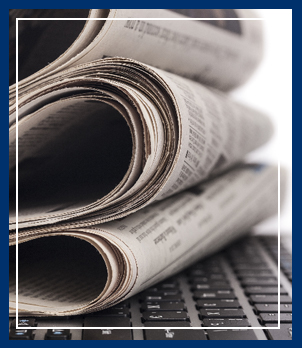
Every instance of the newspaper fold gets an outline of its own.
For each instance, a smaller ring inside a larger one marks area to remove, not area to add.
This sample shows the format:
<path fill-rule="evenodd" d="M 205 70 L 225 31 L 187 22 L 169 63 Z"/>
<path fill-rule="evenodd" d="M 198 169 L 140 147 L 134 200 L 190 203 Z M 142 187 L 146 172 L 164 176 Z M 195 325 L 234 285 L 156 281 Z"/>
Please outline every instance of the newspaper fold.
<path fill-rule="evenodd" d="M 18 275 L 19 293 L 18 301 L 19 315 L 70 315 L 99 310 L 113 305 L 137 293 L 175 273 L 224 246 L 248 230 L 255 224 L 277 212 L 278 198 L 278 172 L 277 167 L 252 164 L 238 166 L 222 175 L 162 201 L 153 204 L 130 216 L 116 221 L 84 228 L 64 229 L 59 231 L 38 233 L 26 230 L 19 232 L 19 266 Z M 14 316 L 16 307 L 15 290 L 15 263 L 14 247 L 11 247 L 10 288 L 10 314 Z M 11 235 L 11 245 L 15 245 L 15 236 Z"/>
<path fill-rule="evenodd" d="M 18 128 L 18 212 L 19 229 L 58 223 L 66 220 L 69 227 L 85 226 L 120 218 L 134 212 L 152 202 L 165 198 L 192 186 L 238 161 L 249 152 L 265 143 L 272 134 L 271 122 L 267 116 L 259 112 L 231 101 L 220 92 L 208 89 L 197 83 L 132 60 L 123 58 L 109 58 L 72 68 L 46 79 L 37 90 L 19 99 Z M 10 118 L 10 179 L 11 186 L 10 229 L 16 229 L 15 207 L 16 133 L 15 113 Z M 62 224 L 43 227 L 50 229 L 62 228 Z"/>
<path fill-rule="evenodd" d="M 258 65 L 262 57 L 262 23 L 258 20 L 247 20 L 258 16 L 253 11 L 244 9 L 240 10 L 225 9 L 215 10 L 204 9 L 185 10 L 138 9 L 94 9 L 89 12 L 87 21 L 79 20 L 56 20 L 56 17 L 87 17 L 87 10 L 45 10 L 45 13 L 35 9 L 31 16 L 45 16 L 49 15 L 49 19 L 31 20 L 22 20 L 22 15 L 29 15 L 20 11 L 10 13 L 13 18 L 18 18 L 20 56 L 18 62 L 20 80 L 18 87 L 18 96 L 30 93 L 46 77 L 63 70 L 84 63 L 88 63 L 100 58 L 118 56 L 130 58 L 212 86 L 221 90 L 230 90 L 244 83 L 250 76 Z M 10 100 L 11 112 L 15 111 L 16 85 L 10 86 Z M 74 37 L 74 33 L 79 33 L 71 45 L 67 38 Z M 192 20 L 187 17 L 199 18 L 201 20 Z M 61 36 L 59 30 L 66 34 Z M 242 17 L 246 20 L 236 20 Z M 43 67 L 36 72 L 37 67 Z"/>

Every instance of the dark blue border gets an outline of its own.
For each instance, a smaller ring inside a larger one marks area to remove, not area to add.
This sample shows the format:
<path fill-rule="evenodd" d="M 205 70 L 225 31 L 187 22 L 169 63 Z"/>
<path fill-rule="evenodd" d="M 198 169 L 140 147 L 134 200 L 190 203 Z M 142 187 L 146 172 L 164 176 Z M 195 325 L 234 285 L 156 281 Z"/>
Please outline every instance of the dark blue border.
<path fill-rule="evenodd" d="M 258 0 L 252 1 L 244 1 L 246 2 L 238 1 L 229 2 L 223 1 L 209 2 L 200 2 L 189 0 L 184 2 L 180 1 L 160 1 L 156 0 L 147 2 L 145 1 L 107 1 L 76 1 L 59 1 L 55 0 L 51 2 L 31 1 L 11 1 L 6 4 L 7 8 L 58 8 L 99 8 L 101 4 L 105 8 L 177 8 L 198 8 L 202 7 L 213 8 L 256 8 L 274 8 L 278 7 L 283 8 L 293 8 L 293 4 L 297 8 L 297 2 L 283 1 L 266 2 Z"/>
<path fill-rule="evenodd" d="M 7 87 L 8 75 L 8 8 L 97 8 L 101 7 L 106 8 L 190 8 L 200 8 L 201 6 L 205 8 L 255 8 L 292 8 L 296 10 L 298 6 L 298 2 L 282 1 L 267 2 L 259 1 L 248 1 L 242 2 L 236 1 L 230 2 L 204 2 L 188 1 L 184 2 L 176 1 L 159 1 L 155 0 L 151 2 L 133 1 L 93 1 L 88 2 L 70 1 L 53 1 L 49 3 L 38 1 L 12 1 L 2 5 L 1 32 L 2 33 L 1 47 L 3 51 L 6 46 L 6 52 L 2 52 L 1 76 L 2 88 L 2 110 L 7 110 L 8 91 Z M 1 254 L 2 260 L 2 289 L 6 289 L 2 292 L 1 311 L 2 315 L 1 322 L 1 328 L 7 328 L 7 307 L 8 299 L 5 282 L 8 277 L 8 262 L 7 239 L 8 213 L 8 172 L 7 168 L 8 158 L 8 134 L 7 130 L 8 126 L 6 112 L 4 112 L 0 119 L 1 135 L 0 139 L 1 143 L 1 188 L 0 192 L 1 200 L 1 206 L 0 213 L 2 232 L 2 244 L 4 247 Z M 154 342 L 150 341 L 125 341 L 121 342 L 117 341 L 100 342 L 90 341 L 73 341 L 65 342 L 59 341 L 55 344 L 71 346 L 88 345 L 107 347 L 121 346 L 126 347 L 139 347 L 143 345 L 146 347 L 162 346 L 167 347 L 179 347 L 185 345 L 190 345 L 190 347 L 201 347 L 204 341 L 189 341 L 185 342 L 179 341 L 158 341 Z M 44 346 L 53 344 L 48 341 L 36 341 L 26 342 L 8 341 L 8 334 L 6 329 L 2 329 L 2 337 L 1 342 L 5 345 L 17 345 L 21 347 L 42 343 Z M 293 157 L 301 156 L 301 144 L 297 142 L 294 132 L 300 132 L 300 119 L 298 116 L 294 118 L 293 135 Z M 300 187 L 296 182 L 296 177 L 298 172 L 295 164 L 295 171 L 293 171 L 293 183 L 295 183 L 295 188 L 293 194 L 293 201 L 298 203 L 293 205 L 293 211 L 301 209 L 298 198 L 302 197 Z M 236 341 L 225 342 L 213 341 L 206 342 L 212 346 L 222 345 L 247 346 L 256 345 L 255 341 L 236 342 Z M 301 75 L 301 69 L 295 65 L 295 72 L 293 81 L 294 89 L 293 96 L 298 93 L 301 99 L 301 90 L 299 82 Z M 301 43 L 301 27 L 297 25 L 293 29 L 293 37 L 298 47 Z M 301 248 L 302 243 L 299 243 L 301 238 L 299 231 L 296 232 L 293 246 L 297 245 L 294 249 Z M 295 18 L 301 20 L 301 13 L 298 11 L 293 11 L 293 22 L 295 25 Z M 294 331 L 294 341 L 287 343 L 294 344 L 299 341 L 298 337 L 299 333 Z M 296 46 L 294 48 L 295 58 L 301 60 L 301 55 L 298 55 Z M 285 346 L 286 342 L 279 341 L 270 344 Z M 276 83 L 278 83 L 278 71 L 276 71 Z M 294 113 L 297 105 L 293 104 L 293 111 Z M 295 313 L 301 313 L 298 307 Z M 295 308 L 300 305 L 295 301 Z M 299 323 L 297 321 L 297 332 L 298 328 Z M 301 114 L 301 107 L 298 112 Z M 256 344 L 263 344 L 261 341 Z"/>

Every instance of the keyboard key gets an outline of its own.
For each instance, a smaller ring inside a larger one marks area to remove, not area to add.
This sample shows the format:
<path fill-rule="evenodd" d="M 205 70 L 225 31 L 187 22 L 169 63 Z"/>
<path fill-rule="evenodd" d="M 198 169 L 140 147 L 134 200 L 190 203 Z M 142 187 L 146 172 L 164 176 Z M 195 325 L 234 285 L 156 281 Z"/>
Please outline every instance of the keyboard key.
<path fill-rule="evenodd" d="M 259 316 L 262 322 L 265 323 L 277 323 L 278 321 L 278 313 L 261 313 Z M 292 321 L 292 313 L 280 313 L 280 322 L 283 323 L 291 323 Z"/>
<path fill-rule="evenodd" d="M 141 309 L 144 311 L 150 311 L 154 310 L 159 311 L 165 310 L 166 311 L 181 311 L 186 310 L 186 308 L 183 302 L 147 302 L 141 304 Z"/>
<path fill-rule="evenodd" d="M 212 300 L 211 299 L 207 300 L 197 300 L 197 308 L 239 308 L 240 306 L 238 300 L 230 299 Z"/>
<path fill-rule="evenodd" d="M 202 285 L 203 284 L 207 284 L 215 286 L 228 286 L 229 284 L 227 280 L 226 279 L 222 280 L 210 280 L 209 278 L 205 277 L 197 277 L 199 278 L 194 278 L 190 280 L 190 282 L 193 286 L 197 286 L 198 284 Z"/>
<path fill-rule="evenodd" d="M 46 317 L 36 318 L 37 324 L 38 327 L 51 328 L 75 327 L 79 327 L 83 326 L 83 320 L 84 320 L 82 316 L 72 316 L 67 319 L 68 320 L 60 319 L 63 317 Z"/>
<path fill-rule="evenodd" d="M 218 329 L 220 330 L 209 330 L 207 331 L 209 339 L 212 340 L 257 340 L 257 336 L 255 334 L 253 330 L 246 330 L 242 329 L 238 330 L 233 330 L 227 329 L 229 330 Z"/>
<path fill-rule="evenodd" d="M 212 319 L 203 319 L 203 323 L 205 327 L 247 327 L 251 325 L 247 319 L 237 318 L 236 319 L 224 318 L 219 319 L 215 318 Z"/>
<path fill-rule="evenodd" d="M 144 322 L 144 327 L 191 327 L 191 324 L 187 321 L 146 321 L 148 322 Z"/>
<path fill-rule="evenodd" d="M 203 290 L 196 290 L 198 291 L 194 291 L 194 298 L 199 299 L 209 298 L 210 299 L 234 299 L 236 298 L 235 294 L 230 290 L 212 290 L 214 291 L 208 290 L 209 291 Z"/>
<path fill-rule="evenodd" d="M 221 273 L 213 274 L 209 274 L 205 272 L 201 272 L 201 274 L 194 274 L 198 272 L 192 272 L 190 277 L 191 281 L 200 282 L 205 282 L 221 280 L 222 281 L 226 281 L 226 277 L 225 275 Z"/>
<path fill-rule="evenodd" d="M 212 257 L 210 257 L 205 259 L 200 262 L 201 265 L 204 266 L 221 266 L 221 261 L 216 258 L 218 257 L 214 256 Z"/>
<path fill-rule="evenodd" d="M 9 333 L 9 339 L 12 340 L 33 340 L 34 336 L 33 335 L 33 330 L 23 329 L 16 329 L 12 328 Z"/>
<path fill-rule="evenodd" d="M 208 277 L 204 276 L 205 277 L 193 277 L 189 278 L 189 283 L 194 284 L 202 284 L 206 283 L 206 284 L 210 282 L 211 281 Z"/>
<path fill-rule="evenodd" d="M 238 262 L 239 263 L 245 263 L 250 259 L 255 262 L 256 262 L 259 260 L 263 260 L 263 259 L 257 250 L 254 249 L 253 251 L 244 249 L 244 244 L 239 251 L 239 249 L 235 250 L 229 250 L 227 253 L 228 258 Z"/>
<path fill-rule="evenodd" d="M 129 317 L 130 315 L 130 313 L 129 308 L 125 307 L 126 308 L 116 308 L 112 307 L 104 310 L 88 314 L 90 316 L 112 316 Z"/>
<path fill-rule="evenodd" d="M 268 269 L 264 270 L 245 270 L 237 271 L 236 273 L 239 278 L 250 276 L 255 276 L 263 278 L 263 277 L 265 278 L 272 275 L 272 271 Z"/>
<path fill-rule="evenodd" d="M 142 301 L 180 301 L 182 300 L 182 296 L 180 292 L 178 291 L 172 291 L 170 292 L 146 292 L 142 294 L 141 295 L 140 297 Z"/>
<path fill-rule="evenodd" d="M 255 286 L 254 286 L 248 286 L 250 287 L 246 287 L 245 290 L 246 294 L 250 295 L 257 294 L 266 294 L 277 295 L 278 293 L 278 288 L 276 287 Z M 287 293 L 282 287 L 280 290 L 280 295 L 287 295 Z"/>
<path fill-rule="evenodd" d="M 254 262 L 254 257 L 248 256 L 250 255 L 245 255 L 241 253 L 240 255 L 229 255 L 228 258 L 229 262 L 233 265 L 243 264 L 250 263 L 254 265 L 258 265 L 263 263 L 259 262 Z M 254 256 L 260 259 L 261 258 L 259 254 Z"/>
<path fill-rule="evenodd" d="M 242 277 L 240 281 L 241 285 L 245 287 L 246 286 L 277 286 L 278 284 L 278 282 L 276 278 L 274 277 L 260 278 L 262 277 Z"/>
<path fill-rule="evenodd" d="M 177 301 L 182 301 L 182 297 L 178 295 L 168 295 L 164 296 L 154 295 L 153 296 L 149 295 L 148 296 L 142 297 L 141 296 L 142 301 L 174 301 L 179 302 Z"/>
<path fill-rule="evenodd" d="M 129 308 L 130 306 L 130 302 L 129 300 L 125 300 L 121 302 L 120 302 L 111 308 L 125 308 L 125 307 Z"/>
<path fill-rule="evenodd" d="M 269 339 L 274 340 L 292 340 L 292 324 L 280 324 L 280 329 L 269 329 L 265 330 Z M 270 324 L 266 324 L 266 327 L 272 327 L 274 326 Z"/>
<path fill-rule="evenodd" d="M 131 325 L 130 320 L 129 318 L 121 317 L 112 317 L 108 316 L 100 317 L 92 316 L 90 317 L 86 317 L 84 320 L 84 327 L 112 327 L 130 327 Z"/>
<path fill-rule="evenodd" d="M 36 322 L 34 318 L 18 318 L 18 327 L 32 327 L 36 326 Z M 12 328 L 16 328 L 16 319 L 14 319 L 11 325 Z"/>
<path fill-rule="evenodd" d="M 153 329 L 155 330 L 144 330 L 144 335 L 146 340 L 207 340 L 207 337 L 204 330 L 200 329 L 201 330 L 181 330 L 173 329 L 159 330 Z"/>
<path fill-rule="evenodd" d="M 116 305 L 109 308 L 110 309 L 125 310 L 123 309 L 128 308 L 130 307 L 130 303 L 129 300 L 124 300 L 126 301 L 123 301 L 117 304 Z M 96 313 L 100 313 L 105 310 L 100 310 L 101 311 L 93 312 L 86 315 L 94 315 Z M 104 309 L 106 310 L 108 309 Z"/>
<path fill-rule="evenodd" d="M 166 281 L 168 282 L 159 283 L 161 284 L 156 284 L 155 286 L 148 288 L 148 292 L 151 291 L 159 291 L 174 290 L 178 290 L 178 283 L 175 281 Z"/>
<path fill-rule="evenodd" d="M 194 290 L 232 290 L 232 289 L 228 283 L 224 282 L 219 282 L 222 284 L 212 284 L 208 283 L 200 284 L 196 284 L 191 288 Z"/>
<path fill-rule="evenodd" d="M 157 291 L 148 291 L 150 290 L 145 291 L 142 295 L 146 296 L 150 295 L 151 296 L 157 295 L 164 296 L 181 296 L 181 292 L 177 289 L 167 289 L 169 290 Z"/>
<path fill-rule="evenodd" d="M 194 277 L 202 276 L 206 276 L 206 272 L 202 269 L 191 269 L 189 272 L 189 276 Z"/>
<path fill-rule="evenodd" d="M 229 256 L 229 261 L 230 259 L 232 263 L 236 265 L 242 264 L 245 265 L 247 264 L 252 265 L 259 265 L 261 266 L 265 264 L 265 262 L 263 258 L 260 254 L 255 251 L 253 251 L 250 253 L 247 252 L 243 250 L 242 251 L 238 253 L 234 253 Z"/>
<path fill-rule="evenodd" d="M 202 309 L 200 310 L 201 316 L 201 318 L 213 318 L 217 317 L 226 318 L 241 318 L 246 317 L 242 309 L 234 308 L 218 308 L 214 309 Z"/>
<path fill-rule="evenodd" d="M 277 313 L 278 311 L 278 305 L 276 304 L 255 304 L 255 306 L 254 306 L 258 313 Z M 283 313 L 288 313 L 292 312 L 292 305 L 290 304 L 280 304 L 280 312 Z"/>
<path fill-rule="evenodd" d="M 206 272 L 207 273 L 211 274 L 216 273 L 223 273 L 222 268 L 219 266 L 206 266 L 206 264 L 203 268 Z"/>
<path fill-rule="evenodd" d="M 256 270 L 263 271 L 267 271 L 268 269 L 269 268 L 265 265 L 261 264 L 243 263 L 242 264 L 234 265 L 233 267 L 235 271 L 250 270 L 251 270 L 258 271 Z"/>
<path fill-rule="evenodd" d="M 222 280 L 226 279 L 226 276 L 225 275 L 221 273 L 216 273 L 218 274 L 208 274 L 207 277 L 211 280 Z"/>
<path fill-rule="evenodd" d="M 276 295 L 266 295 L 262 294 L 264 295 L 252 295 L 250 296 L 250 300 L 254 303 L 268 303 L 277 304 L 278 302 L 278 296 Z M 280 298 L 280 303 L 285 303 L 290 304 L 292 303 L 292 299 L 289 296 L 285 295 L 281 295 Z"/>
<path fill-rule="evenodd" d="M 45 340 L 70 340 L 71 338 L 71 334 L 69 329 L 49 329 L 46 334 L 45 336 Z"/>
<path fill-rule="evenodd" d="M 87 329 L 83 330 L 83 340 L 132 340 L 132 330 L 122 329 Z"/>
<path fill-rule="evenodd" d="M 144 312 L 142 316 L 142 320 L 145 321 L 185 321 L 189 320 L 189 318 L 186 312 L 182 311 L 154 311 L 150 312 Z"/>

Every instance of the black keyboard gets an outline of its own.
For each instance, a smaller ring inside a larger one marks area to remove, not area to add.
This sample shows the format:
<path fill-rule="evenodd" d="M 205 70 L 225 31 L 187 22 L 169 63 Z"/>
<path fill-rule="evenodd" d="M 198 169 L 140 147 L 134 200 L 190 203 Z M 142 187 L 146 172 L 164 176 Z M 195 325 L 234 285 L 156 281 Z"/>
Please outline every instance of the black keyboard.
<path fill-rule="evenodd" d="M 277 237 L 269 237 L 246 237 L 220 252 L 195 264 L 186 270 L 109 309 L 80 316 L 64 317 L 18 318 L 19 324 L 17 330 L 15 318 L 10 318 L 9 339 L 14 340 L 292 340 L 292 268 L 291 254 L 281 245 L 280 329 L 276 329 L 278 322 L 278 299 L 277 258 L 278 254 Z M 262 329 L 250 329 L 258 326 Z"/>

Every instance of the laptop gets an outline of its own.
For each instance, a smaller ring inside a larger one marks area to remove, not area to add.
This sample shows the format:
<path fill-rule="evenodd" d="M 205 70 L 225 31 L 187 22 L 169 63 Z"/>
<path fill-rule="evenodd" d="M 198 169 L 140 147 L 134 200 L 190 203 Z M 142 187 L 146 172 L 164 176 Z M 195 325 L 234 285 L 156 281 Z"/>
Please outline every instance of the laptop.
<path fill-rule="evenodd" d="M 15 340 L 292 340 L 292 272 L 291 235 L 282 237 L 280 248 L 280 321 L 278 325 L 278 237 L 274 235 L 257 235 L 253 234 L 240 239 L 223 250 L 195 264 L 178 274 L 106 310 L 79 316 L 61 317 L 18 317 L 18 327 L 15 318 L 9 318 L 9 340 Z"/>

